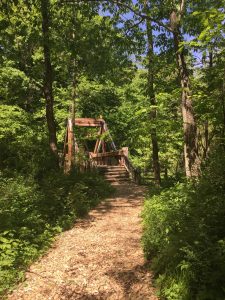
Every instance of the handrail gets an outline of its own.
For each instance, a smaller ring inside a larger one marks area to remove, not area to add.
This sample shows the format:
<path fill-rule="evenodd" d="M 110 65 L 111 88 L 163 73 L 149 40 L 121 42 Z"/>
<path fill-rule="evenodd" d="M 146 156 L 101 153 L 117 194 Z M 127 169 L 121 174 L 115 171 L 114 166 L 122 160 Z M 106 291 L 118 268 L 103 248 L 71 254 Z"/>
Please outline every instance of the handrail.
<path fill-rule="evenodd" d="M 133 181 L 139 184 L 140 182 L 141 176 L 139 175 L 141 175 L 139 170 L 133 166 L 131 162 L 127 156 L 125 155 L 122 156 L 123 160 L 123 164 L 126 169 L 130 175 L 131 177 L 131 179 L 135 180 Z"/>
<path fill-rule="evenodd" d="M 122 150 L 118 150 L 116 151 L 107 152 L 101 153 L 96 153 L 90 152 L 91 157 L 94 158 L 108 157 L 115 156 L 121 156 L 123 155 L 123 151 Z"/>
<path fill-rule="evenodd" d="M 133 166 L 131 162 L 128 157 L 128 149 L 129 148 L 125 147 L 120 150 L 102 153 L 97 153 L 89 152 L 89 158 L 93 167 L 99 165 L 103 165 L 108 163 L 107 159 L 109 159 L 113 157 L 117 158 L 117 161 L 118 165 L 121 165 L 125 167 L 125 168 L 129 174 L 131 179 L 135 182 L 139 184 L 141 180 L 141 174 L 139 170 Z M 100 160 L 100 164 L 99 164 L 98 159 Z"/>

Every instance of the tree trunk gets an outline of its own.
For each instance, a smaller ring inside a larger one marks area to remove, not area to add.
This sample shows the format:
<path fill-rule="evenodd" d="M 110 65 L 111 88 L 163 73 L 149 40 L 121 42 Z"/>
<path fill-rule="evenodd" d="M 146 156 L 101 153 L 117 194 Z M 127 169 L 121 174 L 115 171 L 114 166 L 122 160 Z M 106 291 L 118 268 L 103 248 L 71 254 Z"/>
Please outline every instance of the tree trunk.
<path fill-rule="evenodd" d="M 70 110 L 70 116 L 73 121 L 75 120 L 76 106 L 77 94 L 78 82 L 78 78 L 77 63 L 75 58 L 73 58 L 72 62 L 73 66 L 72 79 L 72 98 Z M 75 35 L 73 32 L 72 38 L 75 39 Z"/>
<path fill-rule="evenodd" d="M 224 139 L 225 137 L 225 67 L 224 69 L 223 77 L 222 90 L 221 96 L 222 112 L 222 123 L 223 121 L 222 125 L 223 123 L 222 130 L 222 138 Z M 223 142 L 225 144 L 224 140 Z"/>
<path fill-rule="evenodd" d="M 209 123 L 207 119 L 204 124 L 204 135 L 205 143 L 203 151 L 203 159 L 206 159 L 208 154 L 209 146 Z"/>
<path fill-rule="evenodd" d="M 54 100 L 52 86 L 53 80 L 51 59 L 49 32 L 50 15 L 49 8 L 49 0 L 41 0 L 42 27 L 43 40 L 44 60 L 44 82 L 43 86 L 44 94 L 46 102 L 46 115 L 47 123 L 49 134 L 49 141 L 50 149 L 58 162 L 57 138 L 56 137 L 56 128 L 54 116 L 54 110 L 53 106 L 54 104 Z"/>
<path fill-rule="evenodd" d="M 146 23 L 147 30 L 148 50 L 147 56 L 148 60 L 148 84 L 147 91 L 150 102 L 151 107 L 152 105 L 150 116 L 150 120 L 153 126 L 152 127 L 151 131 L 152 151 L 153 166 L 154 176 L 156 184 L 160 185 L 161 181 L 160 173 L 159 152 L 158 144 L 157 133 L 155 122 L 157 118 L 156 103 L 155 93 L 154 88 L 154 55 L 153 42 L 152 25 L 150 20 L 147 20 Z"/>
<path fill-rule="evenodd" d="M 208 118 L 206 121 L 205 119 L 204 126 L 204 139 L 205 141 L 203 149 L 203 159 L 206 159 L 208 154 L 209 146 L 210 146 L 209 143 L 209 123 Z M 212 48 L 209 52 L 209 68 L 210 70 L 213 66 L 213 53 Z M 208 94 L 209 97 L 210 94 L 210 89 L 207 94 Z"/>
<path fill-rule="evenodd" d="M 183 120 L 184 140 L 184 148 L 185 170 L 186 176 L 189 178 L 194 177 L 198 177 L 200 174 L 200 162 L 198 154 L 197 143 L 197 128 L 192 105 L 192 99 L 190 83 L 189 74 L 187 69 L 184 50 L 179 48 L 182 41 L 182 38 L 180 32 L 180 27 L 179 22 L 180 16 L 179 18 L 174 10 L 171 15 L 171 27 L 173 31 L 174 45 L 179 73 L 182 91 L 182 104 L 181 102 Z"/>

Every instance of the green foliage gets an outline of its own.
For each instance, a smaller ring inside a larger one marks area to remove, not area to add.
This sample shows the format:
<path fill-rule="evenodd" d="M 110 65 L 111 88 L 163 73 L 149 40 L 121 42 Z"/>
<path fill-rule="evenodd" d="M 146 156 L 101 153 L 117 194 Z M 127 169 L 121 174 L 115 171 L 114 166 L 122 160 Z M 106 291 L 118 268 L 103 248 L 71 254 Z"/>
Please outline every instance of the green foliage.
<path fill-rule="evenodd" d="M 83 216 L 102 199 L 108 195 L 111 190 L 100 175 L 91 173 L 83 174 L 74 173 L 68 176 L 62 174 L 54 171 L 47 174 L 38 182 L 17 174 L 10 176 L 3 173 L 0 174 L 0 243 L 0 295 L 13 286 L 13 284 L 22 278 L 23 271 L 27 266 L 50 246 L 56 234 L 62 230 L 67 229 L 73 225 L 77 217 Z"/>
<path fill-rule="evenodd" d="M 83 77 L 80 81 L 79 88 L 80 92 L 79 93 L 79 109 L 83 116 L 87 116 L 97 118 L 101 115 L 104 117 L 108 117 L 113 109 L 115 111 L 120 104 L 120 98 L 118 97 L 117 88 L 111 81 L 100 83 L 97 81 L 89 81 Z"/>
<path fill-rule="evenodd" d="M 26 102 L 26 93 L 28 89 L 29 83 L 29 79 L 25 74 L 25 73 L 17 69 L 10 67 L 5 67 L 0 70 L 0 93 L 3 100 L 5 102 L 9 104 L 15 104 L 23 106 Z"/>
<path fill-rule="evenodd" d="M 180 108 L 181 92 L 173 44 L 172 34 L 156 22 L 152 22 L 153 29 L 154 55 L 152 65 L 156 103 L 152 108 L 147 93 L 148 85 L 146 68 L 147 54 L 145 25 L 139 18 L 122 5 L 116 8 L 109 2 L 100 4 L 96 1 L 50 1 L 51 23 L 49 37 L 53 74 L 54 112 L 56 120 L 58 147 L 62 150 L 65 131 L 65 122 L 72 93 L 76 94 L 76 116 L 105 118 L 117 147 L 128 146 L 132 162 L 141 169 L 148 180 L 152 173 L 152 158 L 151 129 L 155 128 L 157 132 L 161 173 L 165 172 L 165 186 L 173 185 L 183 172 L 183 145 L 182 118 Z M 76 218 L 84 215 L 108 193 L 109 189 L 97 174 L 79 174 L 75 172 L 68 176 L 53 168 L 53 159 L 47 146 L 48 142 L 43 93 L 43 52 L 40 5 L 38 1 L 17 1 L 0 1 L 0 28 L 3 33 L 0 38 L 0 166 L 1 172 L 0 181 L 0 293 L 11 287 L 14 282 L 22 278 L 23 270 L 49 246 L 55 234 L 61 230 L 70 227 Z M 219 149 L 213 153 L 204 170 L 204 174 L 198 183 L 178 184 L 146 200 L 144 215 L 145 232 L 143 240 L 146 256 L 153 258 L 153 265 L 162 297 L 169 299 L 223 299 L 224 257 L 224 167 L 223 151 Z M 203 1 L 187 1 L 179 23 L 184 40 L 179 46 L 184 53 L 192 84 L 193 105 L 198 127 L 198 153 L 204 164 L 215 141 L 224 141 L 225 125 L 224 28 L 224 0 L 207 0 Z M 168 26 L 170 13 L 178 10 L 180 1 L 151 1 L 149 15 Z M 92 142 L 97 136 L 97 130 L 88 129 L 89 137 L 84 137 L 88 131 L 75 129 L 78 142 Z M 126 3 L 145 15 L 146 0 L 130 1 Z M 153 121 L 150 117 L 152 109 L 157 108 L 157 118 Z M 83 159 L 83 152 L 78 159 Z"/>
<path fill-rule="evenodd" d="M 0 123 L 0 139 L 1 141 L 5 139 L 6 140 L 12 138 L 18 138 L 18 140 L 21 140 L 24 133 L 25 129 L 27 129 L 29 117 L 28 116 L 24 111 L 17 106 L 4 105 L 0 105 L 0 112 L 1 116 Z"/>
<path fill-rule="evenodd" d="M 52 160 L 50 153 L 46 145 L 47 144 L 46 129 L 42 122 L 36 121 L 34 117 L 17 106 L 5 105 L 0 105 L 0 113 L 1 117 L 0 122 L 0 150 L 1 154 L 0 159 L 0 169 L 9 169 L 10 172 L 17 170 L 19 172 L 27 173 L 34 176 L 39 177 L 50 168 L 51 168 Z"/>
<path fill-rule="evenodd" d="M 98 204 L 100 200 L 107 196 L 111 190 L 102 177 L 95 173 L 79 174 L 75 171 L 67 177 L 61 171 L 53 169 L 52 158 L 48 149 L 45 132 L 45 127 L 34 119 L 31 115 L 17 106 L 5 105 L 0 105 L 0 150 L 1 152 L 0 163 L 1 170 L 0 175 L 0 217 L 0 295 L 9 289 L 13 287 L 14 283 L 23 278 L 23 272 L 27 266 L 49 247 L 57 233 L 72 226 L 77 217 L 83 216 L 94 206 Z"/>
<path fill-rule="evenodd" d="M 218 147 L 211 156 L 204 169 L 203 175 L 199 182 L 193 183 L 180 183 L 171 188 L 164 190 L 159 194 L 152 197 L 146 200 L 143 213 L 144 227 L 143 243 L 145 255 L 152 260 L 152 267 L 156 275 L 156 280 L 161 296 L 167 299 L 219 299 L 224 299 L 225 295 L 223 280 L 225 273 L 225 237 L 223 229 L 225 225 L 224 217 L 225 209 L 224 197 L 225 189 L 225 178 L 224 169 L 225 165 L 224 152 L 224 148 Z"/>

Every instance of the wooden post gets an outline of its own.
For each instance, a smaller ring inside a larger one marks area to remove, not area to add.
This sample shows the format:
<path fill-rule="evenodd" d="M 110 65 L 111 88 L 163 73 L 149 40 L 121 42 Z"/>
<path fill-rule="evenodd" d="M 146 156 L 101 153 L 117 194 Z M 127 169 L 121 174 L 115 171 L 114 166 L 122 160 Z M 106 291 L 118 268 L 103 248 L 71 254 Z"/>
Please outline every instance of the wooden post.
<path fill-rule="evenodd" d="M 122 151 L 124 156 L 128 158 L 129 152 L 128 147 L 122 147 Z M 125 157 L 121 156 L 120 165 L 124 166 L 125 164 L 124 158 Z"/>
<path fill-rule="evenodd" d="M 75 148 L 74 141 L 73 124 L 72 119 L 69 118 L 68 120 L 67 131 L 67 154 L 65 154 L 65 158 L 64 171 L 65 173 L 69 173 L 71 171 L 74 161 L 74 150 Z"/>
<path fill-rule="evenodd" d="M 106 143 L 103 139 L 102 141 L 102 152 L 105 153 L 106 151 Z M 105 132 L 106 133 L 105 127 L 103 122 L 102 127 L 102 136 Z"/>
<path fill-rule="evenodd" d="M 95 148 L 94 149 L 94 153 L 98 153 L 99 148 L 101 141 L 99 137 L 96 142 Z M 99 136 L 101 136 L 102 132 L 102 127 L 100 127 L 100 129 L 98 133 Z"/>
<path fill-rule="evenodd" d="M 122 147 L 123 154 L 128 158 L 129 154 L 129 148 L 127 147 Z"/>

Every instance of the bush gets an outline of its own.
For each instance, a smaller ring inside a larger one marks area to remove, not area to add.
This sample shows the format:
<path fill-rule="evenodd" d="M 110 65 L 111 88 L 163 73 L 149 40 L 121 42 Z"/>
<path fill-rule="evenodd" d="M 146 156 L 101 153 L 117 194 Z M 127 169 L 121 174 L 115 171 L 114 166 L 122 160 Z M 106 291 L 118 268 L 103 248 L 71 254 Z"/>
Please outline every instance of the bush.
<path fill-rule="evenodd" d="M 147 258 L 152 260 L 152 267 L 156 276 L 156 282 L 158 286 L 161 297 L 170 300 L 180 299 L 217 300 L 225 298 L 224 278 L 225 276 L 225 235 L 224 231 L 225 225 L 225 166 L 224 149 L 218 148 L 212 155 L 204 168 L 203 175 L 197 183 L 181 183 L 169 189 L 164 190 L 158 195 L 156 195 L 146 200 L 143 215 L 144 224 L 143 245 L 145 254 Z"/>
<path fill-rule="evenodd" d="M 8 169 L 10 174 L 16 170 L 18 172 L 26 176 L 28 175 L 37 178 L 44 176 L 53 165 L 53 159 L 47 146 L 48 145 L 48 141 L 43 122 L 38 122 L 29 114 L 17 106 L 5 105 L 0 105 L 0 116 L 1 114 L 0 123 L 0 169 L 4 170 Z"/>
<path fill-rule="evenodd" d="M 1 196 L 0 201 L 0 295 L 13 286 L 13 284 L 23 277 L 23 272 L 27 266 L 49 247 L 54 239 L 55 234 L 72 226 L 77 218 L 83 216 L 94 206 L 112 190 L 101 176 L 95 173 L 79 174 L 75 172 L 69 176 L 65 176 L 62 172 L 51 171 L 38 181 L 14 173 L 10 178 L 8 169 L 6 174 L 0 173 L 0 192 Z"/>
<path fill-rule="evenodd" d="M 69 228 L 77 218 L 83 216 L 102 199 L 108 195 L 111 189 L 104 179 L 94 172 L 81 174 L 74 171 L 69 176 L 65 176 L 62 171 L 57 169 L 55 162 L 49 151 L 45 127 L 34 119 L 35 118 L 17 106 L 4 105 L 0 105 L 0 113 L 2 117 L 0 121 L 0 171 L 0 211 L 0 295 L 13 286 L 13 284 L 23 277 L 23 272 L 30 263 L 34 260 L 50 246 L 56 234 L 62 230 Z"/>

